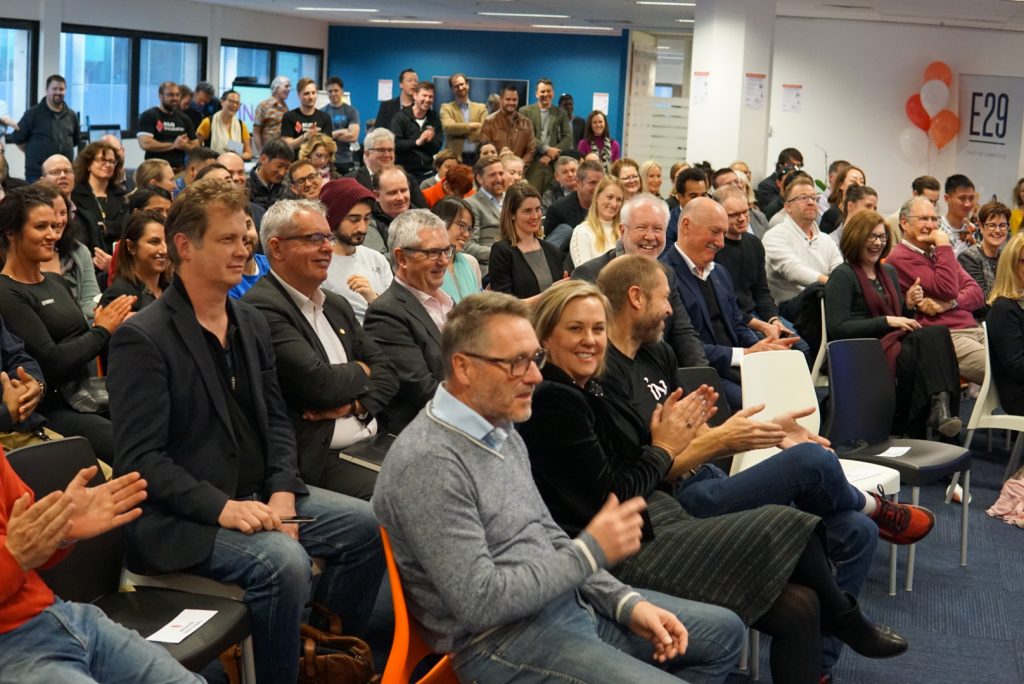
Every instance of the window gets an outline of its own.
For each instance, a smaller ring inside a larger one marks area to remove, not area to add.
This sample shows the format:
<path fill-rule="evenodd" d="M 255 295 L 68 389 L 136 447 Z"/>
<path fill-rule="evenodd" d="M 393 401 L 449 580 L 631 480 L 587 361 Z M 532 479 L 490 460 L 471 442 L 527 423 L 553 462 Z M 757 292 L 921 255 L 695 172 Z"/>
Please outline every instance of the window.
<path fill-rule="evenodd" d="M 303 77 L 313 78 L 320 88 L 322 84 L 322 50 L 301 50 L 270 45 L 227 40 L 222 42 L 221 51 L 221 88 L 226 89 L 232 86 L 236 78 L 249 78 L 254 79 L 250 85 L 268 87 L 275 76 L 286 76 L 292 81 L 293 89 L 287 101 L 288 106 L 293 108 L 298 106 L 298 98 L 294 88 L 297 81 Z"/>
<path fill-rule="evenodd" d="M 158 88 L 161 82 L 172 81 L 193 86 L 206 76 L 205 54 L 206 38 L 71 25 L 63 25 L 60 43 L 60 68 L 69 85 L 66 99 L 70 107 L 79 112 L 83 130 L 89 125 L 118 125 L 125 134 L 133 136 L 139 113 L 159 103 Z"/>
<path fill-rule="evenodd" d="M 35 102 L 34 91 L 37 78 L 36 67 L 38 63 L 38 24 L 34 22 L 16 21 L 0 19 L 0 117 L 8 117 L 16 122 L 20 119 L 25 110 Z M 0 123 L 0 136 L 6 131 L 6 127 Z"/>
<path fill-rule="evenodd" d="M 132 128 L 129 124 L 129 95 L 131 66 L 130 49 L 130 39 L 123 37 L 77 33 L 61 33 L 60 56 L 61 73 L 67 81 L 66 103 L 79 112 L 83 128 L 90 122 L 101 124 L 118 124 L 123 131 Z"/>
<path fill-rule="evenodd" d="M 158 88 L 160 84 L 166 81 L 186 84 L 194 88 L 195 84 L 202 80 L 200 44 L 166 40 L 157 40 L 144 38 L 140 40 L 139 67 L 138 108 L 139 113 L 159 104 Z"/>

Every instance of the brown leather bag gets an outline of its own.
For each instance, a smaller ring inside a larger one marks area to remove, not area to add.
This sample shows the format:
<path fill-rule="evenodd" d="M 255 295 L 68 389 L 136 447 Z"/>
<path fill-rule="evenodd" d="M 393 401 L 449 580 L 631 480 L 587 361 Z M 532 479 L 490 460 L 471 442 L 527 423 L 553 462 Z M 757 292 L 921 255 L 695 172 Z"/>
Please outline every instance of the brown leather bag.
<path fill-rule="evenodd" d="M 321 605 L 313 603 L 312 610 L 326 617 L 329 623 L 328 632 L 305 624 L 300 625 L 300 643 L 302 648 L 299 665 L 299 684 L 370 684 L 379 682 L 380 677 L 374 673 L 373 661 L 370 647 L 362 640 L 356 637 L 342 635 L 340 617 Z"/>

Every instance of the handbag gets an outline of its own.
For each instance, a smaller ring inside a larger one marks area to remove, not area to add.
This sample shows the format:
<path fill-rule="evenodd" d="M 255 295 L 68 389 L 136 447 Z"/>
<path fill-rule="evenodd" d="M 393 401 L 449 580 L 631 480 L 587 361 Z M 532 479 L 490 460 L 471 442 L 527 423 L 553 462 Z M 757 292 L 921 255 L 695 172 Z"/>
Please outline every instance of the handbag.
<path fill-rule="evenodd" d="M 109 395 L 107 390 L 105 377 L 83 377 L 60 384 L 59 390 L 66 403 L 76 412 L 94 414 L 107 412 L 109 408 Z"/>
<path fill-rule="evenodd" d="M 356 637 L 342 635 L 340 617 L 320 604 L 312 603 L 312 610 L 326 618 L 329 625 L 327 632 L 304 623 L 300 627 L 299 684 L 369 684 L 379 682 L 380 677 L 374 673 L 371 649 L 365 641 Z"/>

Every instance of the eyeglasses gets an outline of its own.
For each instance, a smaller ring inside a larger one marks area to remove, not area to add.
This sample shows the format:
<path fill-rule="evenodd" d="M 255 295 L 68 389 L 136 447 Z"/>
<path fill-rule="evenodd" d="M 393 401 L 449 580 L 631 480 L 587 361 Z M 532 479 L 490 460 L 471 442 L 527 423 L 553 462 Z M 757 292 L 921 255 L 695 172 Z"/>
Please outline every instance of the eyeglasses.
<path fill-rule="evenodd" d="M 737 221 L 741 219 L 741 218 L 746 219 L 749 214 L 749 210 L 745 210 L 737 212 L 731 213 L 726 214 L 729 221 Z"/>
<path fill-rule="evenodd" d="M 500 366 L 508 373 L 511 378 L 516 379 L 523 377 L 530 369 L 531 364 L 536 364 L 538 369 L 543 368 L 546 363 L 547 357 L 547 351 L 544 349 L 539 349 L 532 354 L 523 354 L 511 359 L 505 359 L 492 357 L 466 352 L 461 352 L 463 355 Z"/>
<path fill-rule="evenodd" d="M 888 236 L 885 234 L 869 234 L 867 237 L 867 242 L 875 242 L 882 245 L 886 244 L 888 241 Z"/>
<path fill-rule="evenodd" d="M 374 148 L 369 148 L 369 151 L 378 153 L 379 154 L 395 154 L 395 147 L 385 148 L 376 147 Z"/>
<path fill-rule="evenodd" d="M 314 173 L 298 178 L 292 178 L 292 184 L 299 185 L 314 182 L 319 179 L 319 174 L 315 172 Z"/>
<path fill-rule="evenodd" d="M 813 194 L 811 195 L 799 195 L 788 200 L 787 199 L 787 203 L 795 203 L 816 202 L 820 199 L 820 194 Z"/>
<path fill-rule="evenodd" d="M 333 246 L 337 241 L 337 237 L 333 234 L 317 233 L 284 237 L 277 238 L 282 241 L 303 241 L 311 245 L 317 246 L 321 246 L 326 242 Z"/>
<path fill-rule="evenodd" d="M 624 227 L 639 234 L 645 234 L 649 233 L 662 234 L 666 232 L 666 230 L 663 226 L 657 225 L 641 225 L 625 226 Z"/>
<path fill-rule="evenodd" d="M 462 232 L 472 232 L 472 224 L 460 220 L 452 221 L 452 225 L 458 229 Z"/>
<path fill-rule="evenodd" d="M 96 158 L 93 163 L 101 165 L 108 165 L 112 166 L 116 164 L 116 160 L 107 158 Z"/>
<path fill-rule="evenodd" d="M 443 256 L 448 259 L 452 258 L 455 248 L 449 244 L 449 247 L 437 249 L 425 249 L 410 247 L 401 248 L 403 252 L 408 252 L 417 253 L 425 255 L 428 260 L 435 261 L 439 259 Z"/>
<path fill-rule="evenodd" d="M 933 215 L 929 216 L 925 215 L 911 215 L 907 217 L 917 221 L 921 223 L 936 223 L 939 221 L 939 217 Z"/>
<path fill-rule="evenodd" d="M 987 223 L 983 224 L 985 229 L 992 230 L 997 230 L 1006 231 L 1009 227 L 1008 223 L 1002 222 L 1004 223 Z"/>
<path fill-rule="evenodd" d="M 639 182 L 640 180 L 639 175 L 631 175 L 629 176 L 620 177 L 620 181 L 623 183 Z"/>

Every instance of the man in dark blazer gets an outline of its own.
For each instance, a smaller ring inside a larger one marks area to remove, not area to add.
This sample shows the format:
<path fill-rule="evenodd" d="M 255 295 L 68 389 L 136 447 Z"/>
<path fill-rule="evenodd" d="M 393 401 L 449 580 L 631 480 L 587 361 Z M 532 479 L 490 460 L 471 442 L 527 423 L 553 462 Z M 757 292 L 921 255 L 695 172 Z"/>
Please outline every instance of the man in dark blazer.
<path fill-rule="evenodd" d="M 520 108 L 519 112 L 531 122 L 534 131 L 535 147 L 534 156 L 525 173 L 525 178 L 539 193 L 543 193 L 553 178 L 553 162 L 562 154 L 571 151 L 573 137 L 569 119 L 564 110 L 552 104 L 554 92 L 551 80 L 546 78 L 539 78 L 535 93 L 536 103 Z"/>
<path fill-rule="evenodd" d="M 739 367 L 743 355 L 755 352 L 790 348 L 799 338 L 769 336 L 761 339 L 746 325 L 737 301 L 731 277 L 723 267 L 716 268 L 714 257 L 724 244 L 724 237 L 728 228 L 728 219 L 724 209 L 714 199 L 695 198 L 681 209 L 677 243 L 665 252 L 661 259 L 676 274 L 676 287 L 702 343 L 709 363 L 720 375 L 729 404 L 735 411 L 742 407 Z"/>
<path fill-rule="evenodd" d="M 572 278 L 596 282 L 599 272 L 615 258 L 627 254 L 644 256 L 654 260 L 663 252 L 669 211 L 666 202 L 652 195 L 641 193 L 626 201 L 621 210 L 621 220 L 622 236 L 613 249 L 577 267 L 572 273 Z M 669 300 L 673 313 L 666 319 L 663 339 L 673 348 L 679 367 L 709 366 L 703 345 L 694 328 L 675 284 L 676 277 L 673 271 L 666 269 L 670 290 Z"/>
<path fill-rule="evenodd" d="M 454 302 L 441 288 L 452 252 L 445 223 L 430 211 L 419 209 L 405 212 L 390 225 L 389 246 L 395 267 L 395 279 L 391 286 L 369 305 L 364 321 L 366 331 L 394 364 L 400 381 L 399 391 L 385 412 L 385 427 L 395 435 L 406 426 L 432 397 L 444 373 L 441 351 L 441 330 Z"/>
<path fill-rule="evenodd" d="M 272 271 L 249 291 L 243 299 L 260 310 L 269 324 L 277 362 L 278 378 L 297 438 L 300 470 L 304 482 L 369 501 L 377 472 L 340 458 L 340 452 L 353 445 L 366 444 L 382 433 L 377 419 L 398 389 L 398 379 L 391 362 L 359 325 L 351 306 L 342 296 L 322 290 L 320 285 L 326 280 L 333 250 L 329 225 L 323 207 L 317 203 L 284 199 L 269 210 L 260 240 Z M 319 244 L 291 237 L 310 235 L 325 236 Z"/>
<path fill-rule="evenodd" d="M 348 632 L 359 633 L 367 622 L 384 570 L 376 520 L 366 502 L 304 484 L 298 472 L 295 437 L 279 387 L 269 326 L 257 310 L 226 295 L 240 281 L 247 255 L 245 244 L 245 190 L 210 177 L 194 183 L 185 197 L 173 204 L 165 225 L 169 252 L 177 277 L 161 298 L 121 326 L 111 344 L 108 384 L 116 453 L 114 467 L 119 474 L 137 470 L 149 484 L 142 516 L 126 529 L 126 563 L 135 572 L 161 573 L 184 571 L 243 586 L 251 614 L 258 681 L 294 682 L 298 674 L 299 624 L 302 611 L 310 596 L 311 556 L 327 561 L 314 598 L 343 616 Z M 296 516 L 308 517 L 300 534 Z"/>
<path fill-rule="evenodd" d="M 375 190 L 373 177 L 386 167 L 395 165 L 396 147 L 395 135 L 389 129 L 377 127 L 370 131 L 364 139 L 363 165 L 344 176 L 355 179 L 368 190 Z M 416 180 L 406 172 L 409 181 L 410 193 L 410 201 L 412 206 L 420 208 L 429 207 Z"/>

